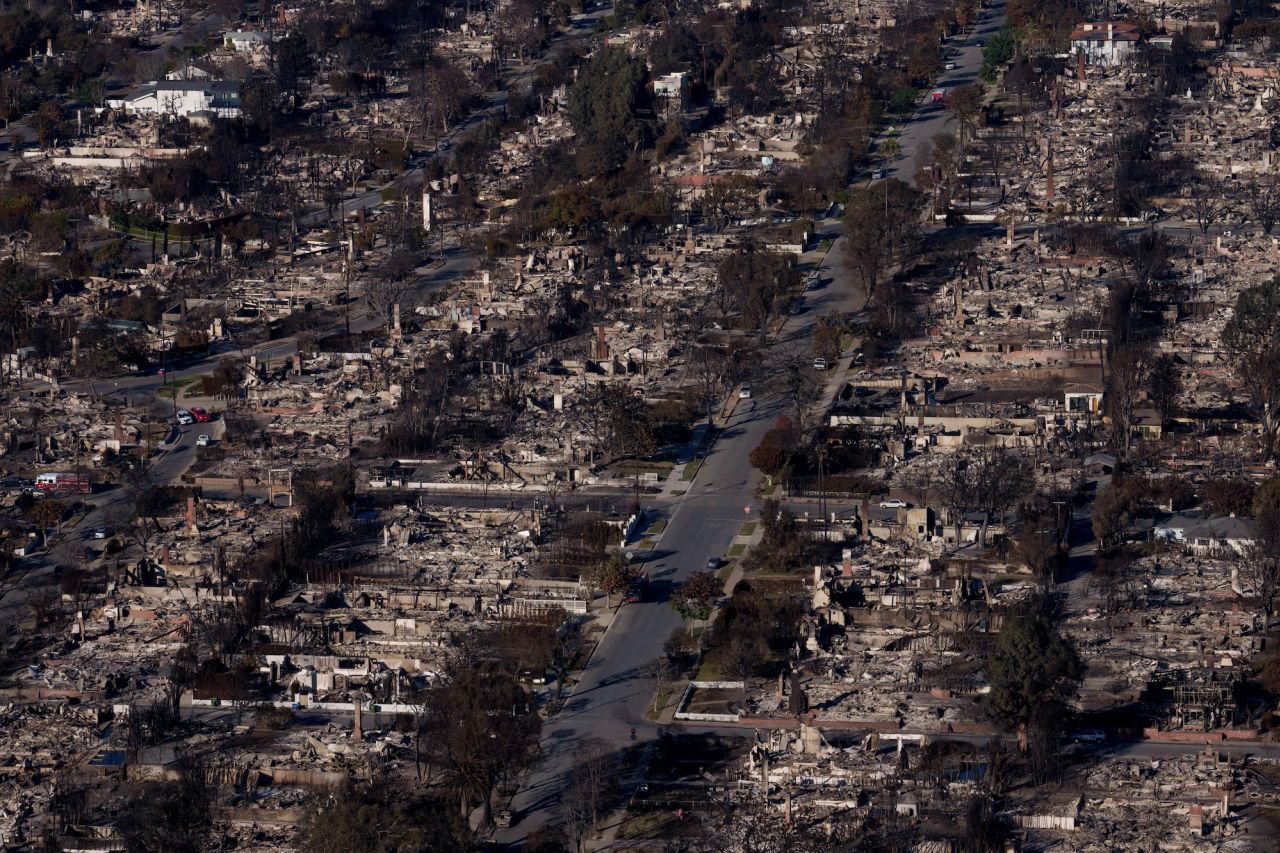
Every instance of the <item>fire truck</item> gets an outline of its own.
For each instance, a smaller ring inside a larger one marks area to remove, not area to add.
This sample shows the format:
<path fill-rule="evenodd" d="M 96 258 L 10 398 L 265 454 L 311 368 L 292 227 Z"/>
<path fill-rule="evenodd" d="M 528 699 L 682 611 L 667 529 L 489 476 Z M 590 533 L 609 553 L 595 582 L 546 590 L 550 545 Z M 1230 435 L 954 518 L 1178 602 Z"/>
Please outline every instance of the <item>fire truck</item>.
<path fill-rule="evenodd" d="M 49 492 L 76 492 L 87 495 L 91 490 L 91 483 L 88 476 L 68 473 L 44 473 L 37 476 L 35 482 L 35 488 L 40 491 Z"/>

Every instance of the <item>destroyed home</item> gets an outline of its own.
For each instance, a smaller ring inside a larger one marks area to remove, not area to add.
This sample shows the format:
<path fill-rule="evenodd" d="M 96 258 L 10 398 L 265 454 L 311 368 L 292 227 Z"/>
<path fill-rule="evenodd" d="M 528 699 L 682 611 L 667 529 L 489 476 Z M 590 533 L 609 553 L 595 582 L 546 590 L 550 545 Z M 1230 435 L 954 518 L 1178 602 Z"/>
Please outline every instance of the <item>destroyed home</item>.
<path fill-rule="evenodd" d="M 9 8 L 0 42 L 0 290 L 0 417 L 0 838 L 7 850 L 357 850 L 375 842 L 399 850 L 943 850 L 1270 849 L 1279 668 L 1273 615 L 1280 582 L 1279 374 L 1274 9 L 1181 2 L 1088 8 L 1068 2 L 569 4 L 502 2 L 214 7 L 188 3 L 82 10 Z"/>

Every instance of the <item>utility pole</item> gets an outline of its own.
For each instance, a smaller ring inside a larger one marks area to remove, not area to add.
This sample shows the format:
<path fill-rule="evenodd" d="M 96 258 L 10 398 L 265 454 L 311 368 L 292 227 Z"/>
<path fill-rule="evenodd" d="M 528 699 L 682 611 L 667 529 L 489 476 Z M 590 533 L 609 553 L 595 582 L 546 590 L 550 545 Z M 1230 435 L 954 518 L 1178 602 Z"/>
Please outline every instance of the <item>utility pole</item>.
<path fill-rule="evenodd" d="M 828 517 L 825 490 L 825 459 L 827 451 L 824 443 L 818 447 L 816 452 L 818 463 L 819 487 L 819 507 L 822 519 L 822 527 L 824 544 L 828 539 L 828 528 L 827 521 Z"/>
<path fill-rule="evenodd" d="M 346 261 L 344 265 L 344 286 L 345 292 L 344 305 L 345 334 L 349 340 L 351 334 L 350 319 L 351 285 L 352 271 L 354 250 L 353 237 L 347 232 L 347 244 Z M 345 220 L 344 215 L 344 233 L 346 233 Z"/>

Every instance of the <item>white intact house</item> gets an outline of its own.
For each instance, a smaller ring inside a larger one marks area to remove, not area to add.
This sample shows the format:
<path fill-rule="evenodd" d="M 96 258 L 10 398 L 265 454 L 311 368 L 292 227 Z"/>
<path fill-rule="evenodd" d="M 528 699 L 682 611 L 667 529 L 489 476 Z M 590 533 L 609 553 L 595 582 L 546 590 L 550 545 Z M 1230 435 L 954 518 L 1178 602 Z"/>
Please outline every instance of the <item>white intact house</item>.
<path fill-rule="evenodd" d="M 167 115 L 177 117 L 190 117 L 198 115 L 210 115 L 222 118 L 235 118 L 240 116 L 240 85 L 237 81 L 214 80 L 162 80 L 145 84 L 125 98 L 108 100 L 108 106 L 129 114 L 148 115 Z"/>
<path fill-rule="evenodd" d="M 1184 536 L 1189 550 L 1201 556 L 1221 556 L 1242 555 L 1254 542 L 1257 536 L 1257 525 L 1252 519 L 1229 516 L 1209 518 L 1185 531 Z"/>
<path fill-rule="evenodd" d="M 1071 34 L 1071 47 L 1073 52 L 1083 55 L 1085 62 L 1092 65 L 1113 66 L 1123 63 L 1130 57 L 1140 39 L 1140 33 L 1135 25 L 1123 22 L 1091 23 L 1086 22 L 1076 25 Z"/>
<path fill-rule="evenodd" d="M 265 48 L 270 42 L 270 37 L 266 32 L 258 31 L 242 31 L 238 30 L 225 33 L 223 37 L 224 47 L 239 53 L 251 53 L 261 48 Z"/>

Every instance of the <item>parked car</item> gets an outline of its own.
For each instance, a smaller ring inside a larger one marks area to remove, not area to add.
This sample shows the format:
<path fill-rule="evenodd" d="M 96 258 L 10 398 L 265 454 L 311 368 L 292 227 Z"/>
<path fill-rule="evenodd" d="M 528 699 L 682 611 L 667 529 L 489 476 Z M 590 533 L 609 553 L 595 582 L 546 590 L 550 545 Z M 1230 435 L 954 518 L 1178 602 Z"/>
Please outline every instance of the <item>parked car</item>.
<path fill-rule="evenodd" d="M 908 505 L 903 499 L 888 499 L 880 502 L 879 504 L 880 508 L 906 508 Z"/>
<path fill-rule="evenodd" d="M 825 358 L 819 357 L 814 359 L 813 366 L 815 370 L 824 371 L 829 368 L 829 363 Z"/>
<path fill-rule="evenodd" d="M 752 385 L 749 384 L 745 384 L 741 386 L 739 393 L 739 399 L 750 399 L 752 396 Z"/>
<path fill-rule="evenodd" d="M 184 410 L 179 410 L 176 415 L 177 422 L 181 425 L 191 425 L 195 423 L 195 418 L 190 411 Z"/>
<path fill-rule="evenodd" d="M 708 571 L 716 571 L 722 566 L 722 559 L 715 557 L 713 557 L 708 559 L 706 566 Z"/>
<path fill-rule="evenodd" d="M 206 423 L 212 421 L 212 415 L 208 411 L 201 407 L 193 407 L 189 410 L 197 423 Z"/>
<path fill-rule="evenodd" d="M 951 71 L 956 70 L 957 66 L 955 62 L 949 62 L 945 64 L 944 69 L 947 71 Z"/>
<path fill-rule="evenodd" d="M 517 676 L 518 681 L 525 684 L 536 685 L 545 685 L 548 681 L 546 670 L 532 667 L 525 667 L 520 670 Z"/>
<path fill-rule="evenodd" d="M 211 437 L 206 434 L 202 434 L 197 437 L 196 443 L 197 447 L 208 447 L 211 443 Z"/>
<path fill-rule="evenodd" d="M 634 577 L 629 584 L 624 594 L 624 603 L 637 603 L 643 601 L 647 593 L 649 582 L 649 578 L 647 573 L 642 572 Z"/>
<path fill-rule="evenodd" d="M 1079 730 L 1072 733 L 1071 740 L 1078 743 L 1099 743 L 1107 741 L 1107 735 L 1105 731 L 1100 729 L 1089 729 L 1085 730 Z"/>
<path fill-rule="evenodd" d="M 871 176 L 871 180 L 876 181 L 883 180 L 887 175 L 887 170 L 883 169 L 877 169 L 872 172 Z"/>

